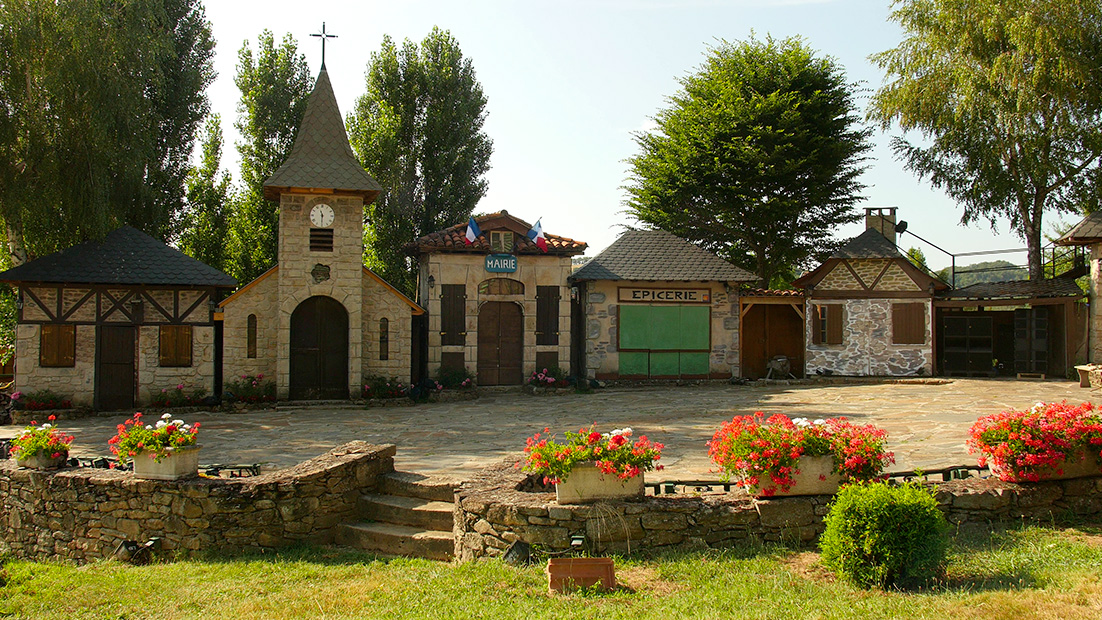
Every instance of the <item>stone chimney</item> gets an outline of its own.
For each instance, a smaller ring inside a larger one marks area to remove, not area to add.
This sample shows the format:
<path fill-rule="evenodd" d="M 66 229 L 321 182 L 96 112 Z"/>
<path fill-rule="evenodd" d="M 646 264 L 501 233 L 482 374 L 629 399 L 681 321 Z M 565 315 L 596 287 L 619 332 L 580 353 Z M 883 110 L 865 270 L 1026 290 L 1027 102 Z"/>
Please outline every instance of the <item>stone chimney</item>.
<path fill-rule="evenodd" d="M 866 230 L 871 229 L 876 230 L 879 232 L 892 243 L 896 244 L 896 230 L 895 230 L 897 219 L 896 215 L 897 207 L 865 207 Z"/>

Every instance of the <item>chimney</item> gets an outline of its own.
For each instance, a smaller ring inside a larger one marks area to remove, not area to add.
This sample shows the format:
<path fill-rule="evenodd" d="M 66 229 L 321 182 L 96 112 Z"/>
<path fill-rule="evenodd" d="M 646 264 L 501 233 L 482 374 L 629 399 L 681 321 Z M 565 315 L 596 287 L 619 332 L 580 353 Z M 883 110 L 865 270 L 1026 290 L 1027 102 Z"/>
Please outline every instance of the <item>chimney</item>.
<path fill-rule="evenodd" d="M 896 244 L 896 207 L 865 207 L 866 230 L 872 229 L 879 232 L 892 243 Z"/>

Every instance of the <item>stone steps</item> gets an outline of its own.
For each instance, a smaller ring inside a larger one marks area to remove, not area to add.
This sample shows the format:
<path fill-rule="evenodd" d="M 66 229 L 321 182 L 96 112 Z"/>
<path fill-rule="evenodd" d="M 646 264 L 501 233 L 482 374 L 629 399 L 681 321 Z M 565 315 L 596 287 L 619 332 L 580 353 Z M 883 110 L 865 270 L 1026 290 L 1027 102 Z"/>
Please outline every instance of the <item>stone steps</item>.
<path fill-rule="evenodd" d="M 459 482 L 450 478 L 435 476 L 428 476 L 411 472 L 402 472 L 394 471 L 381 476 L 379 480 L 380 484 L 378 492 L 382 494 L 419 498 L 428 500 L 452 503 L 454 499 L 454 490 Z"/>
<path fill-rule="evenodd" d="M 366 521 L 338 525 L 336 533 L 336 543 L 382 554 L 442 560 L 451 560 L 454 550 L 453 518 L 455 480 L 406 472 L 392 472 L 379 477 L 378 492 L 361 496 L 357 506 L 359 514 Z"/>
<path fill-rule="evenodd" d="M 374 522 L 368 523 L 343 524 L 338 527 L 335 541 L 339 544 L 389 555 L 423 558 L 446 561 L 451 559 L 454 551 L 454 537 L 452 532 L 428 530 L 398 524 Z"/>
<path fill-rule="evenodd" d="M 393 495 L 369 494 L 361 497 L 358 502 L 358 509 L 360 516 L 371 521 L 409 525 L 437 531 L 451 532 L 454 524 L 453 503 Z"/>

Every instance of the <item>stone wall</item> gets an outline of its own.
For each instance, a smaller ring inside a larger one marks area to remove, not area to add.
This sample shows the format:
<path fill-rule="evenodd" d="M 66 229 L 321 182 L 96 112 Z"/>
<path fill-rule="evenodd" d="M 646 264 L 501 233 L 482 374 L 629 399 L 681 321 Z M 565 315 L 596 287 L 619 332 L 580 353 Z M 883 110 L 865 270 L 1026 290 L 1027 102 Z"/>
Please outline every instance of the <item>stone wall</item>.
<path fill-rule="evenodd" d="M 83 561 L 109 557 L 120 542 L 127 540 L 143 541 L 160 536 L 164 552 L 190 554 L 207 551 L 230 552 L 287 545 L 299 542 L 331 543 L 336 524 L 355 519 L 357 498 L 376 487 L 376 477 L 393 470 L 394 445 L 371 445 L 357 440 L 292 468 L 249 478 L 166 481 L 138 480 L 131 473 L 91 469 L 68 469 L 52 472 L 17 469 L 13 460 L 0 461 L 0 552 L 37 560 L 64 559 Z"/>
<path fill-rule="evenodd" d="M 276 271 L 269 271 L 223 302 L 223 385 L 239 380 L 242 375 L 255 376 L 261 374 L 269 378 L 275 378 L 279 326 L 278 309 L 278 277 L 273 277 Z M 257 316 L 256 357 L 248 358 L 247 326 L 249 314 Z"/>
<path fill-rule="evenodd" d="M 408 383 L 410 378 L 412 349 L 412 323 L 411 306 L 372 273 L 365 271 L 362 279 L 363 321 L 362 332 L 364 339 L 362 368 L 356 380 L 368 375 L 374 375 L 395 378 Z M 388 339 L 388 360 L 380 360 L 380 321 L 383 317 L 387 319 Z"/>
<path fill-rule="evenodd" d="M 92 407 L 95 385 L 95 341 L 96 327 L 92 325 L 75 325 L 75 355 L 73 367 L 39 367 L 40 349 L 40 326 L 36 324 L 17 324 L 16 329 L 15 389 L 25 392 L 50 390 L 62 397 L 70 399 L 75 407 Z"/>
<path fill-rule="evenodd" d="M 185 393 L 190 395 L 195 389 L 202 388 L 209 395 L 213 393 L 214 365 L 214 327 L 197 325 L 192 327 L 192 365 L 185 367 L 160 367 L 159 347 L 160 329 L 157 325 L 142 325 L 138 330 L 137 384 L 138 396 L 138 404 L 147 404 L 153 399 L 160 396 L 164 389 L 172 390 L 178 385 L 183 385 Z"/>
<path fill-rule="evenodd" d="M 898 299 L 853 299 L 832 301 L 816 300 L 808 304 L 807 319 L 805 326 L 806 350 L 806 375 L 811 376 L 822 370 L 835 375 L 854 376 L 900 376 L 931 375 L 933 367 L 932 338 L 932 309 L 930 301 L 916 298 Z M 922 303 L 925 307 L 925 344 L 919 345 L 910 344 L 900 345 L 893 344 L 892 303 Z M 816 305 L 839 304 L 844 307 L 842 344 L 813 344 L 814 329 L 818 329 Z"/>
<path fill-rule="evenodd" d="M 557 505 L 553 493 L 523 492 L 516 489 L 526 479 L 509 463 L 486 470 L 457 490 L 455 515 L 456 559 L 465 560 L 499 555 L 517 539 L 553 551 L 567 550 L 572 536 L 583 535 L 589 552 L 602 554 L 669 549 L 691 550 L 734 546 L 746 541 L 776 541 L 796 544 L 813 542 L 824 530 L 823 519 L 829 509 L 830 495 L 753 500 L 741 491 L 722 494 L 647 497 L 635 502 L 607 502 L 591 505 Z M 967 479 L 935 484 L 938 503 L 952 525 L 962 528 L 1023 519 L 1047 523 L 1066 516 L 1095 517 L 1102 511 L 1102 477 L 1017 485 L 992 479 Z"/>

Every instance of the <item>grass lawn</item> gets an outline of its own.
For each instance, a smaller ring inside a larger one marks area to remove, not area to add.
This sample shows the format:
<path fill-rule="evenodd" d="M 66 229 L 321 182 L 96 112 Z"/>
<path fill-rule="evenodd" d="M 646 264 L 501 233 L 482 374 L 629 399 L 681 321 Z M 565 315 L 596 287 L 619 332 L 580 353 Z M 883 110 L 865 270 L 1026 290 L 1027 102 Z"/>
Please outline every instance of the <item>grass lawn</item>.
<path fill-rule="evenodd" d="M 617 575 L 623 587 L 614 593 L 549 594 L 542 564 L 516 569 L 496 560 L 456 565 L 417 560 L 385 559 L 334 548 L 302 548 L 269 555 L 162 562 L 142 568 L 108 561 L 81 566 L 7 560 L 0 571 L 0 617 L 47 619 L 229 618 L 239 620 L 282 618 L 550 618 L 625 618 L 634 620 L 674 618 L 973 618 L 1019 620 L 1030 618 L 1102 618 L 1102 529 L 1089 527 L 1056 531 L 1033 527 L 956 538 L 946 580 L 924 591 L 865 591 L 834 579 L 817 564 L 817 553 L 772 547 L 617 560 Z"/>

